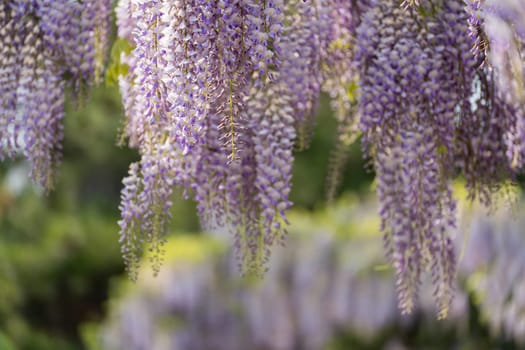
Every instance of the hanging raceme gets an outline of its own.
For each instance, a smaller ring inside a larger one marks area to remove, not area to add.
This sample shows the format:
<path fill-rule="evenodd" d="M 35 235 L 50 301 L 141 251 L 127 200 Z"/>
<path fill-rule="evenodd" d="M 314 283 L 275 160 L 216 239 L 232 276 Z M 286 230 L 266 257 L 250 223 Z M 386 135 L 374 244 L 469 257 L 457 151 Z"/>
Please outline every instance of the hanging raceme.
<path fill-rule="evenodd" d="M 358 44 L 355 55 L 360 77 L 359 110 L 365 150 L 374 160 L 377 176 L 380 211 L 387 252 L 397 271 L 400 306 L 405 313 L 414 309 L 422 274 L 427 268 L 431 270 L 441 317 L 445 317 L 452 295 L 455 270 L 454 249 L 447 232 L 456 226 L 456 205 L 451 193 L 450 181 L 460 173 L 465 176 L 471 199 L 477 198 L 488 205 L 503 179 L 514 179 L 510 161 L 506 156 L 516 118 L 515 107 L 502 97 L 495 84 L 492 69 L 484 66 L 484 51 L 479 49 L 481 40 L 473 39 L 473 35 L 482 35 L 479 21 L 473 19 L 478 8 L 472 4 L 466 7 L 461 0 L 412 2 L 403 8 L 395 1 L 373 1 L 370 8 L 365 14 L 358 29 Z"/>
<path fill-rule="evenodd" d="M 326 50 L 340 29 L 328 20 L 344 16 L 344 2 L 258 1 L 241 0 L 216 2 L 187 0 L 183 1 L 121 1 L 117 7 L 117 21 L 121 37 L 128 39 L 135 49 L 121 60 L 129 65 L 129 74 L 119 77 L 127 119 L 127 134 L 130 146 L 138 148 L 142 158 L 138 175 L 134 164 L 128 183 L 130 188 L 123 191 L 122 240 L 160 242 L 169 212 L 169 196 L 174 185 L 184 188 L 188 195 L 193 194 L 203 226 L 207 228 L 226 226 L 233 233 L 241 268 L 247 272 L 259 274 L 265 266 L 272 244 L 283 242 L 287 223 L 285 213 L 291 206 L 289 199 L 294 142 L 298 125 L 308 124 L 320 94 L 322 83 L 322 53 L 329 54 Z M 152 231 L 148 219 L 162 222 L 159 231 Z M 333 89 L 346 90 L 341 87 L 345 80 L 332 83 Z M 128 206 L 130 192 L 135 194 L 135 206 Z M 333 62 L 343 65 L 344 56 L 334 56 Z M 137 175 L 141 190 L 134 193 L 135 185 Z M 155 213 L 147 213 L 152 208 L 159 208 Z M 140 224 L 133 221 L 135 217 L 140 217 Z M 127 254 L 134 249 L 124 248 Z M 151 105 L 156 98 L 162 100 Z"/>
<path fill-rule="evenodd" d="M 366 5 L 366 1 L 354 2 L 338 0 L 332 3 L 333 10 L 327 12 L 329 17 L 324 20 L 333 27 L 329 32 L 332 37 L 325 42 L 329 45 L 322 50 L 323 73 L 322 88 L 324 92 L 330 96 L 331 107 L 338 123 L 337 134 L 335 138 L 335 145 L 330 155 L 328 173 L 326 180 L 326 195 L 328 203 L 333 201 L 337 188 L 341 180 L 343 171 L 349 154 L 350 146 L 355 142 L 359 135 L 359 119 L 357 113 L 357 101 L 356 97 L 358 76 L 353 60 L 356 30 Z"/>
<path fill-rule="evenodd" d="M 307 147 L 320 94 L 327 93 L 340 126 L 328 181 L 329 193 L 334 194 L 349 145 L 361 134 L 363 149 L 376 173 L 381 220 L 387 254 L 397 273 L 400 308 L 409 313 L 415 308 L 422 275 L 430 270 L 440 317 L 446 316 L 454 290 L 455 258 L 451 234 L 456 224 L 456 206 L 450 182 L 459 175 L 465 178 L 470 197 L 491 206 L 494 194 L 508 183 L 513 184 L 525 160 L 524 66 L 524 1 L 503 0 L 363 0 L 119 0 L 116 5 L 118 67 L 109 69 L 119 84 L 126 117 L 123 133 L 130 147 L 137 148 L 141 159 L 131 165 L 122 190 L 120 233 L 122 250 L 131 278 L 135 280 L 143 246 L 149 246 L 154 270 L 158 272 L 162 259 L 162 247 L 171 213 L 171 197 L 176 186 L 195 200 L 203 228 L 226 227 L 233 235 L 241 269 L 247 273 L 262 274 L 272 246 L 285 241 L 294 149 Z M 64 92 L 70 90 L 81 96 L 85 87 L 100 80 L 109 43 L 111 0 L 10 0 L 0 3 L 0 136 L 2 157 L 15 157 L 20 153 L 31 162 L 33 181 L 49 189 L 52 184 L 52 173 L 60 159 Z"/>
<path fill-rule="evenodd" d="M 60 160 L 63 109 L 66 87 L 71 88 L 77 95 L 83 86 L 89 85 L 101 75 L 101 69 L 105 62 L 105 49 L 108 45 L 111 0 L 94 0 L 81 3 L 75 0 L 7 0 L 0 4 L 0 135 L 1 142 L 0 158 L 9 157 L 14 159 L 20 152 L 31 164 L 31 177 L 34 182 L 48 190 L 53 186 L 53 173 Z"/>

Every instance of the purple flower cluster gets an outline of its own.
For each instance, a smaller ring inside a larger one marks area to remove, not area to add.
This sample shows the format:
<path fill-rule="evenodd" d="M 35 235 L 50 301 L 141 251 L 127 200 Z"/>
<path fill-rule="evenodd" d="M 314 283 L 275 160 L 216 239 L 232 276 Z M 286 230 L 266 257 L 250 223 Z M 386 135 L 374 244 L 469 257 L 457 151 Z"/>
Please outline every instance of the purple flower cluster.
<path fill-rule="evenodd" d="M 509 116 L 504 122 L 507 127 L 505 131 L 505 139 L 508 148 L 507 155 L 512 167 L 516 169 L 522 169 L 524 164 L 525 148 L 525 113 L 523 105 L 525 101 L 524 85 L 525 77 L 525 67 L 523 54 L 525 47 L 525 26 L 522 19 L 525 14 L 525 4 L 521 1 L 511 1 L 505 0 L 499 1 L 481 0 L 479 26 L 483 28 L 483 32 L 487 42 L 487 61 L 494 72 L 493 78 L 495 82 L 497 95 L 506 104 L 509 111 Z"/>
<path fill-rule="evenodd" d="M 90 84 L 102 72 L 109 33 L 110 24 L 109 20 L 110 0 L 97 0 L 81 2 L 73 0 L 52 1 L 48 0 L 7 0 L 0 5 L 0 137 L 1 141 L 0 158 L 13 157 L 20 153 L 31 163 L 31 177 L 34 182 L 47 189 L 53 186 L 53 172 L 60 160 L 63 108 L 65 89 L 70 84 L 77 92 L 82 85 Z"/>
<path fill-rule="evenodd" d="M 349 51 L 349 33 L 331 22 L 344 23 L 350 6 L 341 1 L 283 1 L 223 0 L 212 2 L 203 0 L 165 1 L 144 1 L 124 0 L 119 2 L 116 10 L 120 36 L 135 47 L 129 55 L 123 54 L 122 61 L 129 65 L 129 73 L 119 78 L 127 119 L 127 134 L 130 146 L 138 148 L 142 158 L 138 165 L 133 165 L 132 177 L 137 181 L 126 182 L 122 195 L 121 235 L 127 252 L 136 252 L 135 246 L 145 241 L 161 243 L 170 208 L 170 197 L 174 186 L 181 186 L 197 203 L 198 212 L 204 228 L 226 227 L 233 233 L 241 268 L 247 272 L 259 273 L 266 263 L 271 245 L 284 243 L 287 223 L 286 212 L 291 206 L 289 199 L 295 137 L 311 119 L 324 81 L 323 67 L 334 64 L 339 68 L 330 71 L 331 89 L 342 95 L 349 80 L 345 67 L 351 63 L 342 51 Z M 335 55 L 328 52 L 331 43 L 337 40 L 344 42 Z M 151 223 L 160 222 L 160 227 Z"/>
<path fill-rule="evenodd" d="M 515 141 L 516 118 L 519 119 L 519 109 L 498 87 L 493 69 L 483 64 L 485 52 L 479 50 L 480 40 L 476 39 L 481 30 L 479 16 L 479 2 L 470 2 L 466 8 L 462 1 L 432 1 L 407 2 L 404 8 L 396 1 L 375 1 L 364 15 L 358 28 L 357 47 L 355 61 L 360 73 L 360 94 L 359 103 L 360 123 L 366 152 L 373 158 L 377 175 L 377 188 L 381 205 L 380 212 L 387 251 L 398 273 L 398 287 L 401 309 L 405 312 L 412 311 L 423 271 L 430 268 L 435 286 L 435 296 L 440 307 L 440 316 L 445 316 L 450 303 L 455 272 L 455 262 L 453 245 L 446 232 L 456 224 L 456 205 L 450 190 L 450 182 L 460 172 L 466 177 L 470 197 L 489 206 L 493 194 L 505 179 L 513 180 L 514 173 L 508 158 L 509 144 L 522 144 Z"/>
<path fill-rule="evenodd" d="M 400 305 L 403 312 L 409 313 L 414 307 L 422 274 L 428 267 L 432 272 L 436 299 L 440 307 L 440 316 L 445 316 L 450 303 L 455 272 L 454 249 L 446 230 L 455 226 L 455 202 L 451 196 L 450 177 L 454 164 L 454 132 L 457 119 L 470 118 L 470 110 L 466 107 L 473 73 L 474 62 L 469 54 L 470 46 L 466 16 L 459 0 L 445 2 L 437 9 L 430 2 L 421 2 L 418 8 L 410 6 L 403 10 L 396 1 L 376 1 L 364 15 L 358 30 L 358 44 L 356 59 L 360 72 L 360 95 L 359 106 L 364 144 L 368 153 L 374 158 L 382 224 L 387 252 L 397 270 Z"/>
<path fill-rule="evenodd" d="M 359 135 L 359 119 L 356 112 L 357 102 L 356 89 L 358 78 L 358 73 L 353 63 L 356 29 L 360 22 L 362 14 L 367 7 L 367 1 L 355 2 L 336 0 L 332 2 L 332 9 L 325 12 L 325 22 L 329 24 L 329 29 L 324 31 L 331 35 L 326 41 L 328 46 L 323 47 L 322 53 L 323 71 L 324 76 L 322 90 L 330 96 L 331 108 L 338 122 L 337 136 L 335 140 L 335 145 L 330 155 L 328 174 L 326 181 L 326 190 L 328 202 L 332 202 L 336 194 L 336 190 L 342 178 L 342 173 L 348 158 L 350 147 L 355 141 Z"/>
<path fill-rule="evenodd" d="M 517 171 L 522 168 L 525 127 L 523 108 L 523 26 L 520 20 L 525 10 L 522 2 L 502 1 L 406 1 L 402 4 L 393 1 L 371 1 L 369 9 L 361 18 L 357 33 L 357 47 L 353 57 L 359 74 L 358 110 L 365 151 L 373 160 L 376 173 L 381 216 L 387 252 L 397 270 L 400 307 L 405 312 L 410 312 L 414 306 L 423 272 L 430 269 L 441 316 L 445 316 L 451 300 L 455 273 L 454 247 L 447 232 L 456 225 L 456 205 L 450 189 L 451 180 L 460 174 L 465 177 L 469 198 L 491 207 L 495 194 L 513 185 Z"/>
<path fill-rule="evenodd" d="M 469 32 L 470 36 L 473 41 L 473 52 L 475 56 L 481 56 L 481 59 L 484 60 L 486 56 L 486 51 L 488 48 L 488 44 L 482 28 L 483 18 L 481 11 L 482 9 L 482 0 L 465 0 L 465 9 L 468 15 L 469 28 Z"/>

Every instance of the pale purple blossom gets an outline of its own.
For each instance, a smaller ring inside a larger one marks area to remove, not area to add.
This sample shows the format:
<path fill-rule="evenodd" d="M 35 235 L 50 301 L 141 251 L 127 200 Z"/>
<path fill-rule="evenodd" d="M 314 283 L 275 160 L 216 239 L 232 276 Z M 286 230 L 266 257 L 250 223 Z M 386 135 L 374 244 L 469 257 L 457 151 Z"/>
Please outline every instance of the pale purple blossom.
<path fill-rule="evenodd" d="M 91 85 L 97 76 L 101 76 L 103 72 L 104 60 L 109 38 L 110 11 L 111 0 L 101 0 L 80 2 L 72 0 L 49 1 L 45 0 L 10 0 L 0 5 L 0 136 L 2 140 L 0 157 L 14 157 L 20 153 L 31 163 L 31 177 L 33 181 L 46 189 L 50 189 L 53 185 L 55 169 L 60 160 L 61 151 L 63 106 L 65 98 L 66 85 L 72 87 L 76 94 L 80 93 L 81 87 Z M 88 13 L 91 5 L 95 10 Z"/>

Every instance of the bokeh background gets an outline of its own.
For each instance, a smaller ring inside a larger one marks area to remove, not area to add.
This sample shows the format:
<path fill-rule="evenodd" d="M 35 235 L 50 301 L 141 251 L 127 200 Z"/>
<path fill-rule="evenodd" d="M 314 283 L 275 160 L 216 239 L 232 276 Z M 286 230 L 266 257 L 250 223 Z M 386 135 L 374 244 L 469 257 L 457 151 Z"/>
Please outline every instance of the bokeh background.
<path fill-rule="evenodd" d="M 239 350 L 448 349 L 525 349 L 525 207 L 522 203 L 509 209 L 503 197 L 500 210 L 489 215 L 486 210 L 461 202 L 461 223 L 455 233 L 459 260 L 457 294 L 448 318 L 438 322 L 430 288 L 422 288 L 420 308 L 411 316 L 401 316 L 397 307 L 393 272 L 384 259 L 374 196 L 373 174 L 367 172 L 358 142 L 349 151 L 343 180 L 333 204 L 326 201 L 325 181 L 329 168 L 329 154 L 335 145 L 336 123 L 324 98 L 320 103 L 314 137 L 310 149 L 296 154 L 292 196 L 295 207 L 290 214 L 291 228 L 287 246 L 275 250 L 266 277 L 261 280 L 241 279 L 231 252 L 228 232 L 200 232 L 193 202 L 183 200 L 176 193 L 165 262 L 158 277 L 153 277 L 146 255 L 138 283 L 131 283 L 125 273 L 118 243 L 118 205 L 122 179 L 127 173 L 128 164 L 138 158 L 136 151 L 117 146 L 123 113 L 117 88 L 109 85 L 94 89 L 81 104 L 68 104 L 65 125 L 64 155 L 55 190 L 46 195 L 27 180 L 28 167 L 23 161 L 5 162 L 0 164 L 0 350 L 125 349 Z M 458 197 L 464 196 L 458 184 Z"/>

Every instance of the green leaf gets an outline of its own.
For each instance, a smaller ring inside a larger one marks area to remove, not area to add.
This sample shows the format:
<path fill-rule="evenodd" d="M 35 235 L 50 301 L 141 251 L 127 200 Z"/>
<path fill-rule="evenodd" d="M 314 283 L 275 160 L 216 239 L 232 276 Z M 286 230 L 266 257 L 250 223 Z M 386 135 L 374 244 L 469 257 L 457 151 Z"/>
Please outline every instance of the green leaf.
<path fill-rule="evenodd" d="M 121 57 L 122 53 L 129 54 L 133 50 L 133 46 L 129 42 L 127 39 L 120 38 L 115 41 L 112 47 L 110 55 L 110 63 L 106 72 L 105 81 L 107 86 L 116 86 L 118 81 L 118 76 L 126 76 L 129 71 L 129 65 L 121 62 Z"/>

